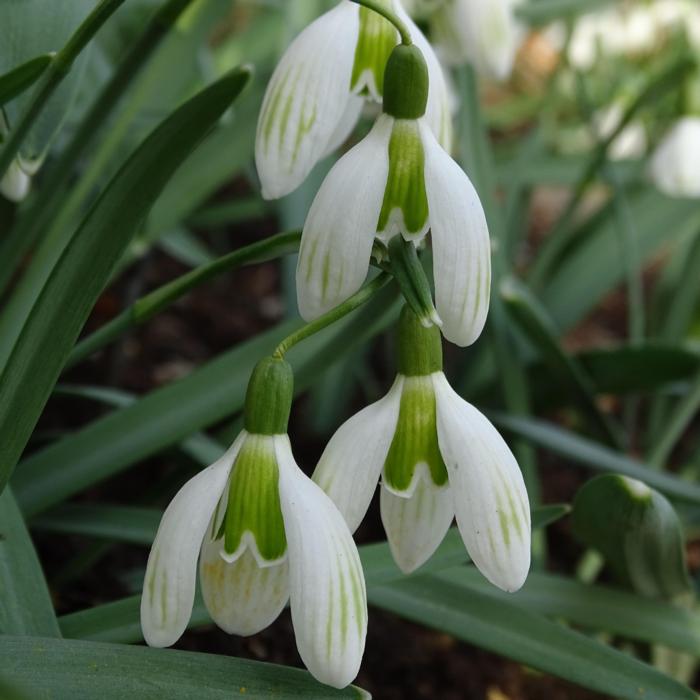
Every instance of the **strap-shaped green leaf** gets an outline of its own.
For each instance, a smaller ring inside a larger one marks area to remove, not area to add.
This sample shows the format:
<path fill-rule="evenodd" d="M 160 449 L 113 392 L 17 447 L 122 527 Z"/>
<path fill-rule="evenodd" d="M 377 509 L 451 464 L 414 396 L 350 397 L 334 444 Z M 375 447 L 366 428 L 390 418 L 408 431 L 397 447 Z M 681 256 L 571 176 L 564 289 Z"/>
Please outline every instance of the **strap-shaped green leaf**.
<path fill-rule="evenodd" d="M 0 377 L 0 431 L 5 436 L 0 446 L 0 489 L 4 487 L 34 427 L 85 320 L 109 277 L 111 270 L 130 242 L 139 224 L 172 174 L 242 90 L 250 74 L 247 69 L 236 69 L 185 103 L 153 132 L 117 174 L 74 235 L 58 261 L 33 307 Z"/>
<path fill-rule="evenodd" d="M 301 698 L 305 700 L 339 698 L 367 698 L 368 694 L 353 685 L 341 691 L 322 685 L 302 670 L 223 656 L 173 650 L 155 649 L 92 642 L 38 638 L 0 637 L 0 656 L 3 660 L 3 679 L 11 686 L 33 698 L 50 698 L 54 700 L 123 700 L 127 698 L 146 698 L 153 700 L 229 700 L 233 697 L 264 700 L 271 698 Z"/>
<path fill-rule="evenodd" d="M 32 86 L 37 79 L 41 76 L 48 66 L 51 61 L 51 55 L 45 54 L 32 59 L 12 70 L 0 76 L 0 107 L 2 107 Z"/>
<path fill-rule="evenodd" d="M 6 489 L 0 496 L 0 634 L 20 635 L 61 636 L 43 572 L 21 514 L 10 489 Z"/>
<path fill-rule="evenodd" d="M 412 578 L 388 586 L 368 589 L 369 602 L 414 621 L 451 634 L 460 639 L 593 690 L 627 700 L 659 698 L 666 700 L 693 700 L 698 697 L 693 691 L 649 666 L 623 653 L 507 601 L 502 596 L 470 589 L 467 594 L 463 587 L 433 576 Z"/>

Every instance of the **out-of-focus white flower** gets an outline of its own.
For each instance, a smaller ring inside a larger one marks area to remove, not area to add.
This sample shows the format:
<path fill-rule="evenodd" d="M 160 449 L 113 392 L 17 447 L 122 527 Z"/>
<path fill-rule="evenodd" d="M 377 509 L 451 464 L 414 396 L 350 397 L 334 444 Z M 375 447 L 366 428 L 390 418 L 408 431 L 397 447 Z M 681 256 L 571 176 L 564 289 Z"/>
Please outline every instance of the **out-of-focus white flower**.
<path fill-rule="evenodd" d="M 677 121 L 664 137 L 651 158 L 649 170 L 650 176 L 655 185 L 663 192 L 669 196 L 695 198 L 700 197 L 700 116 L 686 116 Z"/>
<path fill-rule="evenodd" d="M 313 319 L 341 303 L 359 289 L 366 277 L 374 239 L 387 242 L 398 235 L 417 243 L 431 230 L 437 312 L 442 320 L 444 337 L 461 346 L 473 343 L 483 328 L 488 311 L 490 288 L 490 243 L 485 215 L 477 193 L 466 175 L 439 144 L 421 113 L 425 106 L 409 114 L 397 110 L 393 100 L 389 105 L 390 85 L 412 98 L 421 91 L 404 73 L 396 70 L 401 58 L 422 60 L 416 47 L 396 47 L 387 65 L 385 108 L 369 135 L 338 161 L 325 179 L 313 202 L 304 226 L 297 270 L 297 294 L 300 313 L 307 320 Z M 425 81 L 428 77 L 424 74 L 415 79 Z"/>
<path fill-rule="evenodd" d="M 175 643 L 187 627 L 193 606 L 198 556 L 201 588 L 205 603 L 215 623 L 229 634 L 252 635 L 272 624 L 289 599 L 298 650 L 307 668 L 318 680 L 334 687 L 346 687 L 358 673 L 365 643 L 367 616 L 365 584 L 359 556 L 348 527 L 330 498 L 296 466 L 285 430 L 291 402 L 291 370 L 284 360 L 262 360 L 252 376 L 246 403 L 246 427 L 225 455 L 182 487 L 163 515 L 148 561 L 141 604 L 141 624 L 145 640 L 150 646 L 163 647 Z"/>
<path fill-rule="evenodd" d="M 608 157 L 615 161 L 642 157 L 647 151 L 647 139 L 645 127 L 640 121 L 631 121 L 619 134 L 612 143 L 608 151 Z M 594 127 L 598 138 L 602 140 L 607 139 L 619 126 L 624 116 L 624 111 L 620 103 L 614 103 L 605 109 L 598 112 L 593 117 Z"/>
<path fill-rule="evenodd" d="M 15 159 L 0 180 L 0 193 L 9 200 L 16 203 L 23 201 L 28 196 L 31 186 L 31 177 L 22 168 L 17 159 Z"/>
<path fill-rule="evenodd" d="M 341 145 L 355 126 L 365 99 L 382 101 L 384 68 L 389 55 L 398 42 L 398 32 L 388 21 L 375 12 L 348 0 L 342 0 L 337 6 L 314 21 L 291 44 L 276 67 L 267 89 L 259 119 L 256 140 L 256 161 L 264 198 L 278 198 L 296 189 L 318 161 Z M 413 40 L 424 54 L 429 69 L 430 83 L 426 119 L 436 137 L 444 147 L 450 149 L 452 133 L 447 91 L 441 66 L 427 40 L 407 14 L 399 0 L 383 0 L 408 27 Z"/>
<path fill-rule="evenodd" d="M 440 47 L 441 53 L 448 62 L 456 64 L 470 62 L 480 74 L 491 79 L 504 80 L 511 74 L 516 54 L 523 37 L 523 29 L 516 20 L 514 9 L 520 0 L 446 0 L 432 16 L 435 43 Z"/>
<path fill-rule="evenodd" d="M 530 511 L 524 481 L 513 454 L 495 428 L 479 411 L 461 398 L 450 386 L 443 372 L 439 333 L 435 327 L 426 330 L 406 306 L 399 324 L 399 373 L 389 393 L 348 420 L 331 438 L 312 477 L 337 504 L 351 530 L 355 530 L 363 519 L 381 476 L 381 516 L 394 559 L 403 572 L 412 572 L 428 560 L 443 539 L 454 516 L 470 557 L 490 582 L 506 591 L 515 591 L 523 585 L 530 566 Z"/>

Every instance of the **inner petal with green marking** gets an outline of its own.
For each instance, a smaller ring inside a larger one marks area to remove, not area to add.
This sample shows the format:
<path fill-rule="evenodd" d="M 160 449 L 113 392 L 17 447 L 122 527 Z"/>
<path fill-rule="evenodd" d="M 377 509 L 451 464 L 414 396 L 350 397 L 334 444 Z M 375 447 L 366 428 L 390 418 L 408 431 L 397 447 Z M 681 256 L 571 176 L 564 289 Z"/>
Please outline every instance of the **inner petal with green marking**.
<path fill-rule="evenodd" d="M 365 7 L 359 7 L 359 33 L 351 78 L 351 90 L 358 94 L 369 97 L 377 101 L 382 101 L 384 72 L 389 55 L 398 42 L 398 33 L 389 22 L 376 12 Z M 392 8 L 392 0 L 379 0 L 379 4 L 383 5 L 388 9 Z"/>
<path fill-rule="evenodd" d="M 429 213 L 424 174 L 425 158 L 418 122 L 414 120 L 395 120 L 389 144 L 389 169 L 382 206 L 377 225 L 377 234 L 380 240 L 387 242 L 395 235 L 400 234 L 407 238 L 419 238 L 427 233 L 429 225 Z"/>
<path fill-rule="evenodd" d="M 246 439 L 235 461 L 230 478 L 227 498 L 222 499 L 219 508 L 225 507 L 223 518 L 219 512 L 214 514 L 213 522 L 219 524 L 215 539 L 223 538 L 222 557 L 230 562 L 236 561 L 249 547 L 261 567 L 279 562 L 286 555 L 287 545 L 279 497 L 278 470 L 272 437 L 250 434 Z"/>
<path fill-rule="evenodd" d="M 438 488 L 447 485 L 448 474 L 439 449 L 436 418 L 436 403 L 433 384 L 430 376 L 405 377 L 400 403 L 399 415 L 395 433 L 383 469 L 383 485 L 398 496 L 410 497 L 415 490 L 418 479 L 424 478 Z"/>

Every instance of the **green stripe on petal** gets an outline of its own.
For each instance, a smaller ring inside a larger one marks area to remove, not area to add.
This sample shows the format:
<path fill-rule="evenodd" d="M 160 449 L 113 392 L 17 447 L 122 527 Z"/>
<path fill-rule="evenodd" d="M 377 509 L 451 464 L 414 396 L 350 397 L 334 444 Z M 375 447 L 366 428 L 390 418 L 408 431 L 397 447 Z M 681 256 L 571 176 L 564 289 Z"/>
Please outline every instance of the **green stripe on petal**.
<path fill-rule="evenodd" d="M 359 12 L 360 26 L 351 79 L 351 91 L 363 95 L 367 94 L 377 101 L 381 100 L 383 93 L 384 70 L 390 53 L 397 44 L 398 40 L 397 32 L 388 21 L 376 12 L 365 7 L 360 7 Z M 392 4 L 390 0 L 380 0 L 380 4 L 390 9 Z"/>
<path fill-rule="evenodd" d="M 229 484 L 228 501 L 226 511 L 218 537 L 224 536 L 224 552 L 232 557 L 241 554 L 246 545 L 254 542 L 261 560 L 272 562 L 281 559 L 286 554 L 287 545 L 280 504 L 278 482 L 279 476 L 273 441 L 269 436 L 251 434 L 246 439 L 234 464 Z"/>
<path fill-rule="evenodd" d="M 400 404 L 399 415 L 395 433 L 383 469 L 384 485 L 398 495 L 412 490 L 415 486 L 416 473 L 419 465 L 427 465 L 427 470 L 434 485 L 443 487 L 447 482 L 447 470 L 439 450 L 436 419 L 436 403 L 432 380 L 429 376 L 405 378 Z"/>
<path fill-rule="evenodd" d="M 424 173 L 425 157 L 418 121 L 410 120 L 395 120 L 389 144 L 389 171 L 382 206 L 377 225 L 377 233 L 384 234 L 384 238 L 391 238 L 396 232 L 408 235 L 419 235 L 426 232 L 429 212 Z M 396 225 L 400 230 L 393 230 Z"/>

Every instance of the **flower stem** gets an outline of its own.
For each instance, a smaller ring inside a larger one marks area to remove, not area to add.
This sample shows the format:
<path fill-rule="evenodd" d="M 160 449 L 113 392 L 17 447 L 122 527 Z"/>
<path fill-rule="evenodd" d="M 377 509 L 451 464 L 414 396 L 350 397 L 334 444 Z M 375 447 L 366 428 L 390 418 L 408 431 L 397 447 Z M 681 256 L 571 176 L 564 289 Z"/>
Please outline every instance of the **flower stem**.
<path fill-rule="evenodd" d="M 305 325 L 282 340 L 275 350 L 273 356 L 280 359 L 295 345 L 331 325 L 367 302 L 387 284 L 393 278 L 389 272 L 383 272 L 344 302 L 313 321 Z"/>
<path fill-rule="evenodd" d="M 407 26 L 392 10 L 384 6 L 381 0 L 352 0 L 352 1 L 369 9 L 379 14 L 392 23 L 400 35 L 402 44 L 408 46 L 412 45 L 412 39 Z"/>
<path fill-rule="evenodd" d="M 0 152 L 0 174 L 4 174 L 17 153 L 24 138 L 56 89 L 70 71 L 75 60 L 111 15 L 123 4 L 124 0 L 102 0 L 93 10 L 86 20 L 81 24 L 65 46 L 53 57 L 42 81 L 27 109 L 18 123 L 10 132 L 8 139 Z"/>

